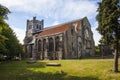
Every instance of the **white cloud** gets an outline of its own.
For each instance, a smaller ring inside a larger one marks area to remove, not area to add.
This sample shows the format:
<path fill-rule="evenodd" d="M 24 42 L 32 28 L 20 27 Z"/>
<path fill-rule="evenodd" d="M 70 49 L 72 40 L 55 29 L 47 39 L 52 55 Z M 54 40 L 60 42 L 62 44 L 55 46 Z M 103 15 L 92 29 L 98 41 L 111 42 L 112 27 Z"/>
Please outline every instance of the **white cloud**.
<path fill-rule="evenodd" d="M 100 41 L 101 36 L 96 29 L 98 27 L 98 23 L 97 22 L 93 25 L 95 26 L 93 28 L 92 26 L 93 36 L 95 43 L 96 47 L 99 43 L 99 39 Z"/>
<path fill-rule="evenodd" d="M 13 12 L 25 12 L 31 14 L 37 14 L 35 15 L 43 17 L 45 18 L 54 20 L 53 23 L 53 25 L 60 23 L 62 22 L 60 21 L 64 21 L 65 22 L 68 21 L 76 19 L 85 17 L 86 16 L 87 16 L 89 20 L 95 19 L 95 17 L 97 13 L 96 11 L 98 6 L 97 6 L 95 2 L 100 1 L 98 0 L 36 0 L 38 1 L 34 0 L 0 0 L 0 3 L 4 5 L 10 9 L 12 13 Z M 92 30 L 94 35 L 95 45 L 96 45 L 100 42 L 98 42 L 100 38 L 100 36 L 98 32 L 96 31 L 97 23 L 93 22 L 92 24 L 96 23 L 95 24 L 93 28 L 92 26 Z M 19 28 L 14 28 L 14 30 L 16 33 L 21 42 L 23 43 L 22 40 L 23 40 L 25 31 Z M 65 21 L 63 20 L 67 20 Z M 23 26 L 22 24 L 21 26 Z"/>
<path fill-rule="evenodd" d="M 17 27 L 11 27 L 15 33 L 17 37 L 21 44 L 23 44 L 23 40 L 25 36 L 25 29 L 15 28 Z"/>
<path fill-rule="evenodd" d="M 59 24 L 59 21 L 55 21 L 52 25 L 56 25 Z"/>
<path fill-rule="evenodd" d="M 91 1 L 87 0 L 36 0 L 38 1 L 32 0 L 11 0 L 13 1 L 9 0 L 0 0 L 0 2 L 11 9 L 16 11 L 29 12 L 29 13 L 36 14 L 40 16 L 50 17 L 58 19 L 60 18 L 62 19 L 66 18 L 71 19 L 81 18 L 85 16 L 87 16 L 91 18 L 91 17 L 95 15 L 92 15 L 96 13 L 97 6 Z"/>

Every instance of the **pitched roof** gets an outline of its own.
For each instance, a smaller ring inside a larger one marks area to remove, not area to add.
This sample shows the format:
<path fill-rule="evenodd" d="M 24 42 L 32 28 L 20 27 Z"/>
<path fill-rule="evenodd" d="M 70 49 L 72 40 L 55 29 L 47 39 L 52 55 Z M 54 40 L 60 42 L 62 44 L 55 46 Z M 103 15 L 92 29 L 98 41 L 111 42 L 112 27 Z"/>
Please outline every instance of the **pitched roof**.
<path fill-rule="evenodd" d="M 77 22 L 76 28 L 78 28 L 79 27 L 81 23 L 80 22 L 81 19 L 77 20 L 76 20 L 62 24 L 58 25 L 48 28 L 46 28 L 42 31 L 37 34 L 37 36 L 42 36 L 40 37 L 44 36 L 48 36 L 56 33 L 59 33 L 67 31 L 71 25 L 71 23 Z"/>
<path fill-rule="evenodd" d="M 67 30 L 68 30 L 68 29 L 70 26 L 70 24 L 65 24 L 63 25 L 51 28 L 46 29 L 39 33 L 38 35 L 40 36 L 44 36 L 53 34 L 63 32 Z"/>

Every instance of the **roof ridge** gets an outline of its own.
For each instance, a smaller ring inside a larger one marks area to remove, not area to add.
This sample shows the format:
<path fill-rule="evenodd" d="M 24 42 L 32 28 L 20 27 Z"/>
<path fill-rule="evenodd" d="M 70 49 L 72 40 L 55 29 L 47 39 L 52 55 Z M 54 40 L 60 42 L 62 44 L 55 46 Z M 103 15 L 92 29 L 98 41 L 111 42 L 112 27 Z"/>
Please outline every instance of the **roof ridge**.
<path fill-rule="evenodd" d="M 58 33 L 65 32 L 67 30 L 68 30 L 72 23 L 75 23 L 80 24 L 78 22 L 82 21 L 85 17 L 80 19 L 74 20 L 60 24 L 49 27 L 44 29 L 39 33 L 38 34 L 38 35 L 43 37 L 44 36 Z"/>
<path fill-rule="evenodd" d="M 44 28 L 43 31 L 49 29 L 62 26 L 63 25 L 67 24 L 81 20 L 82 20 L 86 17 L 84 17 L 79 19 L 69 21 L 67 22 L 63 22 L 65 23 L 55 25 L 48 27 Z"/>

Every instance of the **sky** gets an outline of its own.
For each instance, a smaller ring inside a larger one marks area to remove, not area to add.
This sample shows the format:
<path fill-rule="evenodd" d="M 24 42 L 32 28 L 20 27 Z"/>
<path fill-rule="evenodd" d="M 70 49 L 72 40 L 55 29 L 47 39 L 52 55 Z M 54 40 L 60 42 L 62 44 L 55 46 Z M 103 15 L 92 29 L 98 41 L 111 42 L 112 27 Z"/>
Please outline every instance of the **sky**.
<path fill-rule="evenodd" d="M 14 31 L 20 42 L 21 43 L 23 44 L 23 40 L 25 36 L 26 27 L 26 23 L 27 19 L 32 20 L 35 15 L 37 19 L 40 20 L 44 19 L 44 27 L 48 27 L 50 26 L 59 24 L 74 20 L 82 18 L 86 16 L 88 19 L 91 25 L 91 28 L 93 32 L 94 42 L 95 40 L 95 45 L 97 45 L 99 44 L 99 40 L 101 37 L 101 36 L 96 30 L 96 29 L 98 25 L 98 21 L 97 23 L 96 19 L 98 4 L 96 4 L 102 0 L 0 0 L 0 4 L 1 4 L 7 7 L 11 12 L 8 16 L 9 20 L 8 18 L 7 22 Z"/>

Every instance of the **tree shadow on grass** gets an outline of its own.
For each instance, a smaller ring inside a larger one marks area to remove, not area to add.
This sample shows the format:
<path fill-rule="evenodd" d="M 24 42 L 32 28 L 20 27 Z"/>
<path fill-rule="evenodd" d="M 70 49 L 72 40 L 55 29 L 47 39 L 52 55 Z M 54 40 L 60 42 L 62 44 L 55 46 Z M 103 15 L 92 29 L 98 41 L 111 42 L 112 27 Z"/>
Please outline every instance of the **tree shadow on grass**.
<path fill-rule="evenodd" d="M 58 71 L 54 73 L 50 72 L 45 72 L 47 73 L 43 72 L 37 72 L 25 69 L 27 70 L 24 71 L 29 73 L 30 74 L 26 74 L 26 73 L 21 75 L 19 74 L 15 75 L 17 76 L 8 80 L 99 80 L 97 77 L 89 76 L 80 77 L 76 76 L 68 76 L 68 74 L 66 72 L 62 71 Z"/>
<path fill-rule="evenodd" d="M 62 80 L 100 80 L 96 77 L 92 77 L 88 76 L 82 77 L 70 76 L 69 76 L 66 78 Z"/>
<path fill-rule="evenodd" d="M 38 62 L 30 64 L 26 63 L 27 64 L 27 68 L 45 68 L 46 66 L 46 62 Z"/>
<path fill-rule="evenodd" d="M 86 77 L 78 77 L 78 76 L 67 76 L 67 73 L 61 73 L 61 72 L 51 73 L 51 72 L 43 73 L 43 72 L 31 72 L 32 73 L 31 75 L 26 75 L 26 76 L 16 76 L 16 79 L 15 80 L 100 80 L 97 77 L 86 76 Z M 14 80 L 14 79 L 13 79 Z"/>
<path fill-rule="evenodd" d="M 11 72 L 9 73 L 7 72 L 3 74 L 6 75 L 2 77 L 1 75 L 0 80 L 100 80 L 96 77 L 90 76 L 78 77 L 80 76 L 69 76 L 68 73 L 63 71 L 59 70 L 55 72 L 51 72 L 47 71 L 49 72 L 34 71 L 35 68 L 37 71 L 37 68 L 41 69 L 46 67 L 46 62 L 37 62 L 33 64 L 22 63 L 24 64 L 22 66 L 21 64 L 19 65 L 15 68 L 12 68 L 11 66 L 11 70 L 7 70 Z M 34 70 L 31 70 L 32 69 Z"/>
<path fill-rule="evenodd" d="M 95 56 L 85 57 L 79 58 L 82 59 L 86 60 L 91 59 L 113 59 L 114 56 L 110 55 L 112 56 L 103 56 L 105 57 L 99 56 Z"/>
<path fill-rule="evenodd" d="M 33 72 L 28 70 L 31 69 L 38 69 L 39 68 L 40 69 L 45 68 L 46 64 L 46 62 L 38 62 L 31 64 L 29 64 L 25 61 L 11 61 L 13 62 L 1 64 L 0 67 L 0 80 L 15 80 L 19 78 L 16 78 L 21 76 L 22 77 L 28 77 L 28 79 L 30 75 L 34 73 Z"/>

